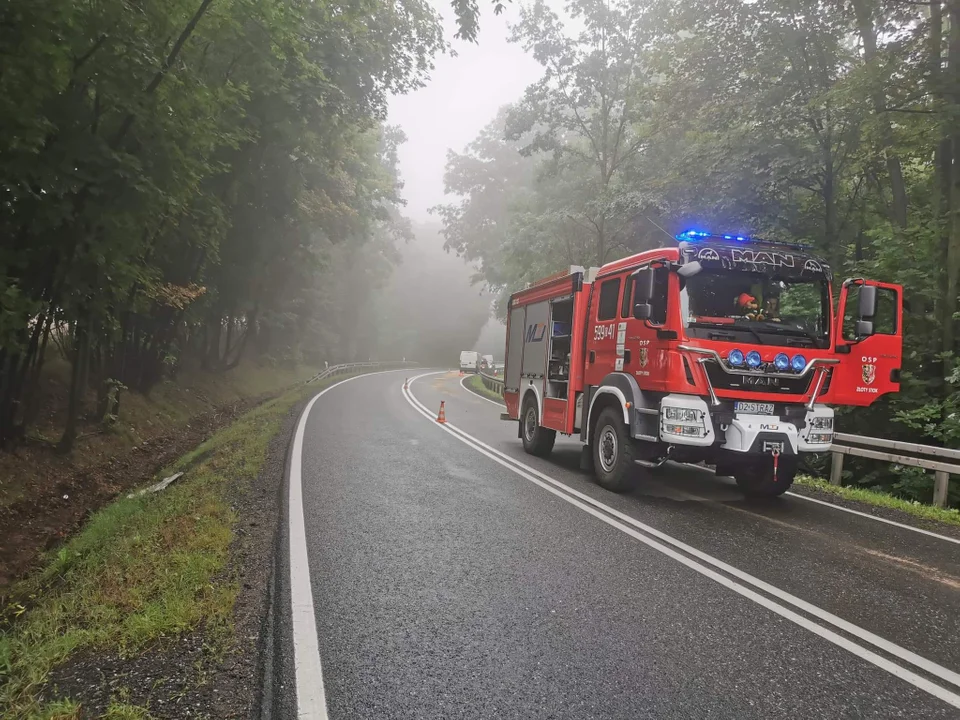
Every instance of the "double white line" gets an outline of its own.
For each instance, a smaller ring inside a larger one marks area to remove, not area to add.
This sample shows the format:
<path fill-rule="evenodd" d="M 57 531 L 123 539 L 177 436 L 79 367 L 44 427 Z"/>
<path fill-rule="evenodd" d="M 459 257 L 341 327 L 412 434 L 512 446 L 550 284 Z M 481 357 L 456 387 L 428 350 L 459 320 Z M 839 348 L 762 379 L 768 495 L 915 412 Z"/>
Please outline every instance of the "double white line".
<path fill-rule="evenodd" d="M 862 659 L 959 709 L 960 705 L 960 674 L 948 669 L 734 567 L 606 505 L 493 448 L 448 422 L 438 427 L 490 459 L 563 500 L 642 543 Z M 406 400 L 418 413 L 435 422 L 434 414 L 414 397 L 410 388 L 419 378 L 440 373 L 424 373 L 411 379 L 402 392 Z M 953 687 L 948 689 L 903 665 L 919 670 Z M 902 663 L 898 663 L 864 646 L 873 646 Z M 832 626 L 846 635 L 827 627 Z"/>

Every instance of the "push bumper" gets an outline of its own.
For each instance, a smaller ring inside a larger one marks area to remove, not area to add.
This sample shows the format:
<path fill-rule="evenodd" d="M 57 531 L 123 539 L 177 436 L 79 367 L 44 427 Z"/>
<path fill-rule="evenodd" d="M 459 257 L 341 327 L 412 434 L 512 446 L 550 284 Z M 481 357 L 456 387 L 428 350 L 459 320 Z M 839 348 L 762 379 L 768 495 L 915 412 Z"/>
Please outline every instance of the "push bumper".
<path fill-rule="evenodd" d="M 802 423 L 784 420 L 777 416 L 737 414 L 730 421 L 729 414 L 722 420 L 712 415 L 705 400 L 697 396 L 671 394 L 662 398 L 660 412 L 660 440 L 670 444 L 700 447 L 716 446 L 725 450 L 739 453 L 762 454 L 778 453 L 792 455 L 802 452 L 826 452 L 832 443 L 834 412 L 832 408 L 818 404 L 805 411 Z"/>

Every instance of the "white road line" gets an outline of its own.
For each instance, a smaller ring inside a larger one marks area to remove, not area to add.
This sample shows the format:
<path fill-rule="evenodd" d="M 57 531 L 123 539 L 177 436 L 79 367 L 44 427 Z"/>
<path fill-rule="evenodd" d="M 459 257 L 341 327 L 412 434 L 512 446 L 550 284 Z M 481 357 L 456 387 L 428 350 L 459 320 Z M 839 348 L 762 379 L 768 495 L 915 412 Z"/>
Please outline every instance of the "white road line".
<path fill-rule="evenodd" d="M 498 402 L 484 396 L 466 387 L 464 383 L 470 377 L 466 376 L 460 381 L 461 387 L 474 396 L 503 408 L 507 407 L 502 403 Z"/>
<path fill-rule="evenodd" d="M 305 428 L 312 408 L 319 398 L 331 390 L 347 382 L 363 377 L 399 371 L 392 370 L 359 375 L 346 378 L 322 390 L 311 399 L 302 412 L 296 428 L 290 462 L 288 501 L 291 609 L 294 650 L 295 680 L 298 718 L 306 720 L 324 720 L 328 718 L 314 607 L 306 540 L 302 488 L 302 458 Z"/>
<path fill-rule="evenodd" d="M 894 521 L 867 513 L 847 508 L 837 504 L 803 495 L 798 493 L 790 492 L 785 494 L 810 502 L 811 502 L 837 510 L 849 513 L 887 524 L 949 542 L 956 544 L 960 544 L 960 539 L 943 535 L 930 531 Z"/>
<path fill-rule="evenodd" d="M 876 521 L 941 540 L 960 545 L 960 539 L 936 533 L 931 531 L 852 509 L 833 503 L 792 492 L 786 492 L 787 495 L 824 506 L 839 511 L 845 512 Z M 463 385 L 463 380 L 460 385 L 470 393 L 501 407 L 507 406 L 482 396 Z M 697 465 L 689 465 L 701 470 L 708 469 Z"/>
<path fill-rule="evenodd" d="M 482 454 L 555 495 L 656 550 L 859 657 L 960 709 L 960 696 L 816 623 L 801 615 L 649 537 L 651 535 L 783 601 L 951 684 L 960 687 L 960 675 L 752 576 L 573 489 L 489 446 L 448 422 L 439 427 Z M 423 416 L 434 421 L 432 414 L 413 395 L 410 389 L 402 392 L 408 402 Z M 435 373 L 425 373 L 409 380 L 408 389 L 418 378 Z"/>

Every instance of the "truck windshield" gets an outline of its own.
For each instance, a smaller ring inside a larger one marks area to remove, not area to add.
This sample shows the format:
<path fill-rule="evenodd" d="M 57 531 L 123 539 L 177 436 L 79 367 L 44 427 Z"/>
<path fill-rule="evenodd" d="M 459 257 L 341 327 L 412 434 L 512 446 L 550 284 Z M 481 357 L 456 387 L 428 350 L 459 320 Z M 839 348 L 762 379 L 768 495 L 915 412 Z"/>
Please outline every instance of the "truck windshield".
<path fill-rule="evenodd" d="M 680 306 L 688 336 L 720 340 L 743 341 L 747 340 L 769 345 L 786 345 L 802 347 L 829 347 L 829 292 L 827 283 L 819 278 L 797 278 L 741 271 L 705 269 L 696 275 L 681 281 Z"/>

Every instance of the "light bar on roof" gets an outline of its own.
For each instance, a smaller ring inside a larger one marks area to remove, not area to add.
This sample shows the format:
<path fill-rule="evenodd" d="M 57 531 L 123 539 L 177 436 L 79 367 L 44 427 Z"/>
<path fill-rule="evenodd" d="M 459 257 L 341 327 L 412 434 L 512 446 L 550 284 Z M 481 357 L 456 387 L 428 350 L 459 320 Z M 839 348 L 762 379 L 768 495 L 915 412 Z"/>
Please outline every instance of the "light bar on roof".
<path fill-rule="evenodd" d="M 702 239 L 709 239 L 709 238 L 743 242 L 751 242 L 755 240 L 743 235 L 724 234 L 720 234 L 692 229 L 678 234 L 675 238 L 681 241 L 688 241 Z"/>
<path fill-rule="evenodd" d="M 694 229 L 690 229 L 676 235 L 676 239 L 682 242 L 696 242 L 706 240 L 716 240 L 773 246 L 789 247 L 798 250 L 805 251 L 809 249 L 802 244 L 796 243 L 773 241 L 736 234 L 720 234 Z"/>

